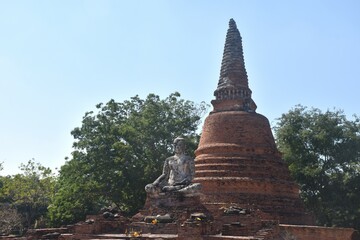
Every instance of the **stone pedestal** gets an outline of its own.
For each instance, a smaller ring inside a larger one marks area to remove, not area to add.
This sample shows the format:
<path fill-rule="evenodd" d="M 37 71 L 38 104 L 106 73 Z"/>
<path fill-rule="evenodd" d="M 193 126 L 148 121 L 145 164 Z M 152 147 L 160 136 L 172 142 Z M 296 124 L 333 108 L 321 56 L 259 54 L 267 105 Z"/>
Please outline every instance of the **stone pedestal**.
<path fill-rule="evenodd" d="M 172 218 L 177 220 L 184 221 L 189 218 L 191 213 L 198 212 L 208 212 L 206 208 L 202 204 L 200 199 L 200 195 L 189 195 L 178 192 L 174 192 L 172 193 L 161 193 L 158 195 L 152 195 L 148 194 L 144 207 L 139 213 L 144 216 L 152 216 L 169 214 Z"/>
<path fill-rule="evenodd" d="M 206 216 L 207 222 L 201 221 L 202 225 L 207 225 L 212 218 L 212 217 L 208 210 L 201 204 L 200 195 L 194 195 L 184 194 L 180 192 L 174 192 L 172 193 L 161 193 L 157 195 L 148 194 L 144 207 L 141 211 L 132 218 L 132 223 L 129 227 L 135 227 L 139 229 L 144 233 L 160 234 L 177 234 L 180 232 L 184 233 L 185 228 L 193 229 L 194 231 L 189 233 L 196 235 L 204 232 L 203 230 L 199 230 L 198 225 L 192 225 L 191 218 L 192 214 L 198 214 L 202 216 Z M 164 222 L 162 219 L 168 219 Z M 210 229 L 204 227 L 201 229 Z M 211 232 L 206 232 L 208 235 Z"/>

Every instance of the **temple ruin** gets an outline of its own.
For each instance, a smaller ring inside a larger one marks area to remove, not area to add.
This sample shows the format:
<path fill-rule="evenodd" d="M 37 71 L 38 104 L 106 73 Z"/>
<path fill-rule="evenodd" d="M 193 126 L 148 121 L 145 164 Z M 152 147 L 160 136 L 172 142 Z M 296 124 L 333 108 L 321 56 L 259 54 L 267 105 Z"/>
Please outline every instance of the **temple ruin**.
<path fill-rule="evenodd" d="M 66 233 L 58 234 L 57 239 L 194 239 L 213 240 L 242 239 L 252 240 L 259 239 L 288 240 L 292 239 L 303 240 L 351 240 L 359 239 L 358 231 L 347 228 L 330 228 L 314 226 L 314 219 L 311 213 L 307 213 L 299 196 L 299 187 L 291 178 L 288 168 L 276 146 L 267 117 L 255 112 L 257 107 L 252 98 L 243 56 L 242 39 L 235 22 L 232 18 L 227 32 L 218 85 L 214 93 L 215 99 L 211 102 L 214 108 L 205 120 L 199 145 L 195 153 L 195 175 L 191 183 L 183 181 L 181 187 L 172 181 L 159 184 L 169 174 L 167 169 L 158 180 L 147 186 L 148 195 L 144 208 L 130 220 L 124 218 L 114 219 L 105 219 L 101 216 L 90 216 L 92 223 L 80 224 L 73 227 Z M 189 193 L 180 191 L 194 184 L 198 187 Z M 180 175 L 184 180 L 187 176 Z"/>

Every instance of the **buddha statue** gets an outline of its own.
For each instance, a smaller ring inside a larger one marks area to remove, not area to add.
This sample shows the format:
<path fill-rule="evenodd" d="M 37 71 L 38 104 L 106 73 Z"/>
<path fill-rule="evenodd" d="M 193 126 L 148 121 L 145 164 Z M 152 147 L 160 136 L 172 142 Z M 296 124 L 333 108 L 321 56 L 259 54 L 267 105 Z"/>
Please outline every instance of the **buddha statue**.
<path fill-rule="evenodd" d="M 174 140 L 173 144 L 175 155 L 167 158 L 164 163 L 163 170 L 162 174 L 152 183 L 145 185 L 145 191 L 150 194 L 157 194 L 163 192 L 173 192 L 190 193 L 194 193 L 202 187 L 199 183 L 192 183 L 194 176 L 195 172 L 194 159 L 189 156 L 185 153 L 186 148 L 185 139 L 179 137 Z"/>

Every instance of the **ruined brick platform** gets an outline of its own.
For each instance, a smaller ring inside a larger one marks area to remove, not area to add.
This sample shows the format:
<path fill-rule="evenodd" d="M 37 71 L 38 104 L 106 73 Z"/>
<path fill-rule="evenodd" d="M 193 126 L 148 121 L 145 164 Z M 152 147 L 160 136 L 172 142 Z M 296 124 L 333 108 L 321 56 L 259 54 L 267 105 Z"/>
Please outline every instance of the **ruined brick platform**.
<path fill-rule="evenodd" d="M 162 193 L 156 196 L 148 195 L 143 209 L 132 218 L 132 223 L 128 226 L 131 228 L 140 230 L 144 233 L 157 234 L 177 234 L 181 236 L 188 233 L 192 233 L 193 231 L 200 232 L 203 234 L 209 234 L 212 232 L 210 224 L 203 224 L 203 222 L 197 221 L 194 227 L 191 220 L 192 215 L 200 214 L 206 218 L 207 223 L 212 220 L 211 214 L 209 212 L 203 205 L 200 200 L 200 195 L 193 195 L 189 196 L 178 192 L 175 193 Z M 155 220 L 167 215 L 166 222 L 159 221 Z M 154 219 L 155 223 L 151 221 L 147 221 L 146 219 Z"/>

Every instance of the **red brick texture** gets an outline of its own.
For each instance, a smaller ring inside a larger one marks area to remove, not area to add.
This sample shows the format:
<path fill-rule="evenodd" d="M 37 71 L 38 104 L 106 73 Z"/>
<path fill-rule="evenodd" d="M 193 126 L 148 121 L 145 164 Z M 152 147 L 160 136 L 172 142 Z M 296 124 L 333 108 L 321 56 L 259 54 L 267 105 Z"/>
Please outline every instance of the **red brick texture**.
<path fill-rule="evenodd" d="M 226 204 L 233 203 L 258 209 L 272 215 L 276 219 L 283 223 L 294 224 L 312 224 L 312 218 L 305 214 L 304 208 L 299 196 L 299 187 L 291 178 L 288 168 L 277 149 L 267 118 L 254 112 L 236 111 L 225 111 L 211 113 L 206 119 L 198 148 L 195 152 L 196 156 L 195 163 L 196 175 L 194 181 L 202 184 L 203 200 L 205 204 L 222 203 Z"/>

